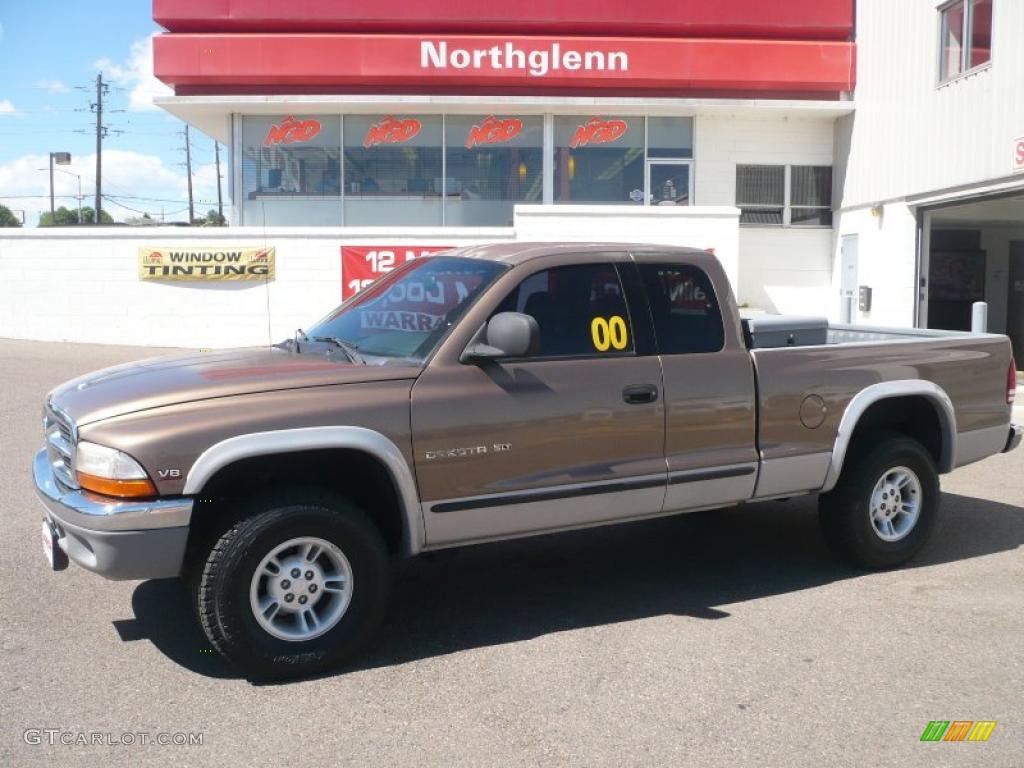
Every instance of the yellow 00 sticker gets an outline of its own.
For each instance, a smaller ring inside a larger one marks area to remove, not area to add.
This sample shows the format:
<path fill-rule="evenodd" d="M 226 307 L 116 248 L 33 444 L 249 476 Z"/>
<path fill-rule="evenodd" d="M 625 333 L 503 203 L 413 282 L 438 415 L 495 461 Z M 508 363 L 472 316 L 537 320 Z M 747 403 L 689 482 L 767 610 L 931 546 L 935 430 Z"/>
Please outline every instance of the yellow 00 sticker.
<path fill-rule="evenodd" d="M 625 350 L 628 345 L 628 333 L 626 323 L 622 317 L 617 315 L 610 318 L 597 317 L 592 320 L 591 325 L 592 339 L 595 349 L 601 352 L 605 352 L 611 349 L 618 350 Z"/>

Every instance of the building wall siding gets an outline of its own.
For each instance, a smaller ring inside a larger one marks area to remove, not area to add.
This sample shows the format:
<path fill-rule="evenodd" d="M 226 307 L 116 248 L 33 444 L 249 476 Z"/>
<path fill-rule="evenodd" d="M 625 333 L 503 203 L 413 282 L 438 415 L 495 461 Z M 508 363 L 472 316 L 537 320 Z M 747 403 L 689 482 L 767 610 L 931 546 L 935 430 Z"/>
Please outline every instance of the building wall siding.
<path fill-rule="evenodd" d="M 1019 0 L 994 0 L 992 56 L 991 66 L 942 85 L 938 85 L 939 17 L 936 0 L 859 0 L 857 7 L 857 37 L 858 41 L 856 115 L 841 122 L 852 121 L 849 132 L 850 149 L 840 204 L 845 209 L 1010 176 L 1014 138 L 1024 135 L 1024 44 L 1024 3 Z"/>

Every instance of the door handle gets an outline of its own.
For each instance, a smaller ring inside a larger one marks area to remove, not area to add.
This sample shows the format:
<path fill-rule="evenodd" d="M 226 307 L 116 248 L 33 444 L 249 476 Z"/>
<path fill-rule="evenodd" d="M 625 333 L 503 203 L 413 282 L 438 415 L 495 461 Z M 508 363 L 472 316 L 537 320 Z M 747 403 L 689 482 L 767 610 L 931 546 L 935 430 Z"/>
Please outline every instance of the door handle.
<path fill-rule="evenodd" d="M 646 404 L 656 402 L 658 398 L 658 389 L 655 385 L 647 384 L 645 385 L 638 385 L 628 386 L 623 389 L 623 400 L 628 404 Z"/>

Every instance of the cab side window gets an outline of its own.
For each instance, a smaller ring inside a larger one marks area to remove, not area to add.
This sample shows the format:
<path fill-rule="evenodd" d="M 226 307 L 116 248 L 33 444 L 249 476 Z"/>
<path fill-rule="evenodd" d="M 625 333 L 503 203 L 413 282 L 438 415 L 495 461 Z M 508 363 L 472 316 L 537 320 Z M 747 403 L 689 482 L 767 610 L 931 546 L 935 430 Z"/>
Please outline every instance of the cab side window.
<path fill-rule="evenodd" d="M 535 358 L 634 354 L 633 334 L 622 284 L 616 265 L 608 263 L 575 265 L 555 268 L 536 273 L 528 277 L 506 297 L 495 312 L 514 311 L 530 315 L 536 319 L 540 330 L 540 349 Z"/>
<path fill-rule="evenodd" d="M 718 352 L 724 347 L 724 331 L 721 311 L 711 282 L 705 271 L 691 265 L 638 264 L 640 274 L 649 298 L 658 350 L 661 354 L 685 354 Z"/>

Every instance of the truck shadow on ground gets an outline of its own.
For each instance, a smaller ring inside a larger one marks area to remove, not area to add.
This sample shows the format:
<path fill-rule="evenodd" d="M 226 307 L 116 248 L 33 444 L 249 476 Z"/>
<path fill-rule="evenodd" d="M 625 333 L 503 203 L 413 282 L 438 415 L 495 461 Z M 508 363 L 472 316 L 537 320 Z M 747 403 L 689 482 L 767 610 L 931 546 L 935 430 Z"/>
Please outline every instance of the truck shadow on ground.
<path fill-rule="evenodd" d="M 836 561 L 825 547 L 818 530 L 814 499 L 805 498 L 785 503 L 768 503 L 445 551 L 399 564 L 389 617 L 375 644 L 349 670 L 389 666 L 474 648 L 525 640 L 550 633 L 664 615 L 719 621 L 731 615 L 720 607 L 815 587 L 865 575 Z M 209 646 L 195 620 L 187 588 L 179 580 L 153 580 L 138 585 L 131 600 L 136 618 L 114 623 L 123 640 L 148 639 L 171 660 L 199 674 L 215 677 L 237 676 Z M 1024 508 L 944 493 L 942 516 L 930 544 L 908 567 L 924 567 L 1012 550 L 1024 544 Z"/>

